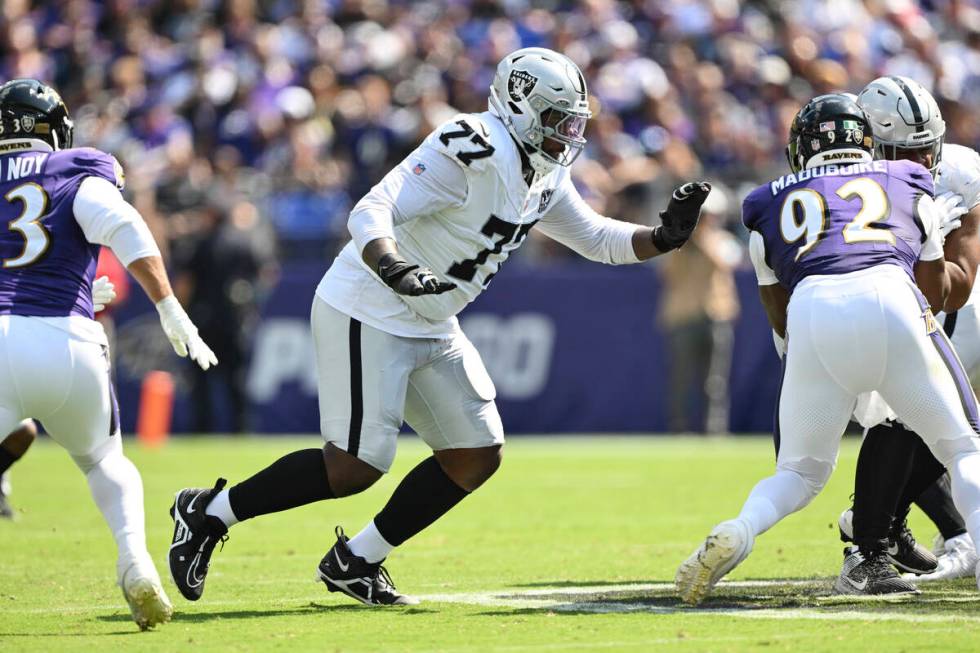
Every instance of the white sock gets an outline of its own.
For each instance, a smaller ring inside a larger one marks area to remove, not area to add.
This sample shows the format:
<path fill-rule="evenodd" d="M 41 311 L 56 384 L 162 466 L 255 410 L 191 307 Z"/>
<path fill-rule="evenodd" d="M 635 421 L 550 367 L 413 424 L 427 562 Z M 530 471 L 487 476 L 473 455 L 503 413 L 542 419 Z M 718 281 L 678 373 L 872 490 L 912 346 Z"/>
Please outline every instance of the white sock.
<path fill-rule="evenodd" d="M 376 563 L 385 559 L 395 547 L 388 543 L 380 534 L 372 520 L 356 535 L 347 543 L 354 555 L 364 558 L 368 563 Z"/>
<path fill-rule="evenodd" d="M 958 456 L 949 467 L 951 478 L 951 488 L 955 506 L 964 518 L 968 532 L 976 546 L 980 541 L 980 453 L 976 452 Z"/>
<path fill-rule="evenodd" d="M 240 521 L 234 513 L 230 504 L 229 491 L 226 488 L 217 494 L 208 505 L 204 514 L 216 517 L 222 521 L 228 529 Z"/>
<path fill-rule="evenodd" d="M 124 456 L 120 448 L 109 453 L 85 474 L 94 500 L 106 521 L 116 541 L 119 553 L 120 573 L 132 562 L 137 562 L 152 569 L 153 565 L 146 547 L 144 522 L 143 487 L 139 472 L 130 460 Z"/>
<path fill-rule="evenodd" d="M 739 517 L 748 523 L 756 536 L 768 530 L 786 516 L 800 509 L 809 502 L 811 495 L 807 484 L 801 476 L 795 472 L 786 470 L 779 470 L 772 476 L 764 479 L 755 486 L 744 504 Z"/>

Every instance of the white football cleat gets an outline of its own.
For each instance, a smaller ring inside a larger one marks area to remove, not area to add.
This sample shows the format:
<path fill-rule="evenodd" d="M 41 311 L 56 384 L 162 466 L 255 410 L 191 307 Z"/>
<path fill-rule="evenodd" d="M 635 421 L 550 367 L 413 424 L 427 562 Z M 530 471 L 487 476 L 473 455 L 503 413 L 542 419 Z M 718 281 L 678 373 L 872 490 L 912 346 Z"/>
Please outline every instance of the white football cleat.
<path fill-rule="evenodd" d="M 910 577 L 917 582 L 947 581 L 962 578 L 968 578 L 975 571 L 979 559 L 973 541 L 969 534 L 963 534 L 944 542 L 945 554 L 938 558 L 938 565 L 935 571 L 928 574 Z"/>
<path fill-rule="evenodd" d="M 144 631 L 170 620 L 173 614 L 173 607 L 162 586 L 159 576 L 151 564 L 148 568 L 133 561 L 122 574 L 118 583 L 129 606 L 134 620 L 140 629 Z"/>
<path fill-rule="evenodd" d="M 675 576 L 675 586 L 682 600 L 691 605 L 698 605 L 725 575 L 746 558 L 751 551 L 754 543 L 754 536 L 748 524 L 744 520 L 734 519 L 717 525 L 698 549 L 680 565 Z"/>

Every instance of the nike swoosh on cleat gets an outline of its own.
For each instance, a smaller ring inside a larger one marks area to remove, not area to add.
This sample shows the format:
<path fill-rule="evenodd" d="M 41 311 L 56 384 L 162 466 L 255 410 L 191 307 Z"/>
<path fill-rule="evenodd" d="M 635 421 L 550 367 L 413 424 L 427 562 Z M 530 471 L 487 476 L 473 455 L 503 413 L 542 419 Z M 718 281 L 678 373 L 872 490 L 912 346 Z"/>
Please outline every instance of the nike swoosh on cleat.
<path fill-rule="evenodd" d="M 864 591 L 868 584 L 868 578 L 864 578 L 860 583 L 854 581 L 848 577 L 845 577 L 844 580 L 851 586 L 859 591 Z"/>
<path fill-rule="evenodd" d="M 198 587 L 205 581 L 204 577 L 198 577 L 197 572 L 196 574 L 201 558 L 201 551 L 199 550 L 192 561 L 188 568 L 187 577 L 186 576 L 187 584 L 191 587 Z M 202 549 L 209 539 L 207 536 L 202 543 Z"/>
<path fill-rule="evenodd" d="M 200 494 L 199 494 L 194 497 L 188 505 L 186 509 L 185 509 L 187 514 L 190 514 L 195 512 L 195 511 L 193 507 L 195 503 L 200 496 Z"/>
<path fill-rule="evenodd" d="M 349 563 L 345 565 L 340 558 L 338 553 L 335 548 L 334 551 L 338 566 L 339 566 L 342 572 L 347 572 L 349 568 Z"/>

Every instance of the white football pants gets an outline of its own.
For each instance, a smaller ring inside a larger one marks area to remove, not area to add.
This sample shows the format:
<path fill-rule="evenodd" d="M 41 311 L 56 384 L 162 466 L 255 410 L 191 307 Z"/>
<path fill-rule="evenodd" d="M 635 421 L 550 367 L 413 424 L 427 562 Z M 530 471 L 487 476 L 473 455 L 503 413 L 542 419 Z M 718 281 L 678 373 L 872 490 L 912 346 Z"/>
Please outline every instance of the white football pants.
<path fill-rule="evenodd" d="M 860 393 L 877 390 L 906 425 L 920 435 L 940 461 L 953 473 L 954 500 L 964 516 L 980 515 L 980 411 L 963 367 L 941 329 L 926 309 L 925 301 L 906 273 L 896 266 L 884 265 L 848 274 L 805 278 L 793 292 L 788 309 L 787 348 L 779 400 L 776 433 L 778 474 L 758 484 L 742 512 L 761 533 L 787 514 L 805 506 L 824 487 L 836 463 L 840 439 Z"/>
<path fill-rule="evenodd" d="M 116 402 L 111 385 L 107 346 L 91 337 L 92 333 L 101 334 L 101 329 L 90 323 L 74 334 L 70 318 L 41 318 L 0 315 L 0 435 L 12 432 L 24 418 L 38 419 L 53 439 L 65 448 L 85 475 L 93 497 L 111 530 L 119 550 L 119 574 L 133 561 L 148 569 L 153 569 L 145 546 L 142 479 L 133 464 L 123 455 Z"/>

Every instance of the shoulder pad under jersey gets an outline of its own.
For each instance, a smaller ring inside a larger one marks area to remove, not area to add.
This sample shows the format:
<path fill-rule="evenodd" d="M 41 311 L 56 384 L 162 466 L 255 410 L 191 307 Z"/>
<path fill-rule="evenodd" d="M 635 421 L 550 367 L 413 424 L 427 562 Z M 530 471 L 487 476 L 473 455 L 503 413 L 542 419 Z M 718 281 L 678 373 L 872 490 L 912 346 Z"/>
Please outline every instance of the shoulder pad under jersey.
<path fill-rule="evenodd" d="M 104 178 L 121 190 L 125 187 L 125 176 L 122 166 L 115 157 L 100 150 L 88 147 L 81 147 L 55 152 L 56 156 L 63 157 L 67 166 L 71 168 L 71 174 L 79 176 L 94 176 Z"/>
<path fill-rule="evenodd" d="M 963 196 L 965 205 L 969 210 L 980 204 L 980 153 L 968 147 L 952 144 L 944 144 L 936 184 L 936 195 L 951 192 Z"/>
<path fill-rule="evenodd" d="M 466 171 L 479 171 L 491 166 L 496 147 L 492 143 L 491 132 L 480 116 L 473 114 L 458 114 L 435 130 L 427 140 L 434 147 L 459 163 Z"/>

